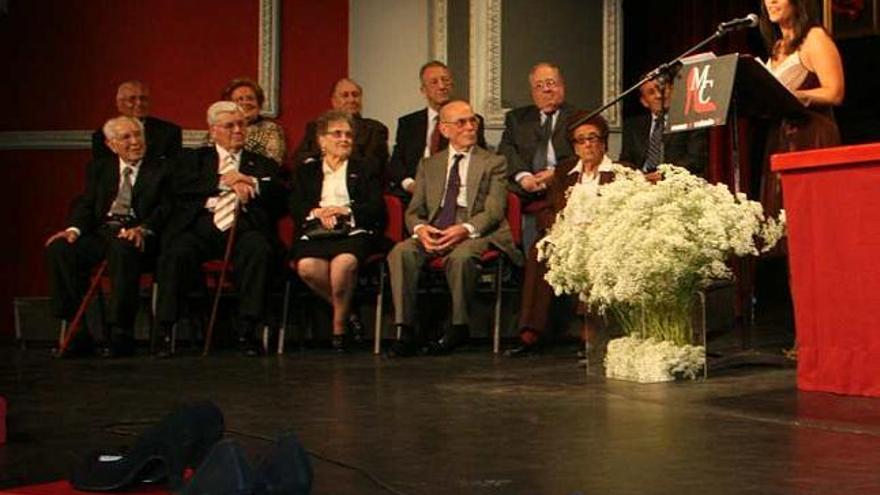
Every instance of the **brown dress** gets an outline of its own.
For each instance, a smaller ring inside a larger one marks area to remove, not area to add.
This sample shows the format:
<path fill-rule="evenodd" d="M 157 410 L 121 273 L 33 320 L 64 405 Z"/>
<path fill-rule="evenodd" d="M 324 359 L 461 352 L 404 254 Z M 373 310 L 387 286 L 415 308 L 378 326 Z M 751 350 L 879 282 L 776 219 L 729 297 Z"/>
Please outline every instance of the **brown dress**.
<path fill-rule="evenodd" d="M 781 185 L 779 175 L 771 171 L 769 158 L 771 154 L 836 146 L 840 144 L 840 135 L 831 106 L 807 107 L 805 117 L 796 120 L 784 119 L 778 124 L 770 127 L 766 148 L 767 152 L 762 175 L 760 197 L 766 213 L 775 216 L 783 206 Z M 799 51 L 795 51 L 774 67 L 767 66 L 772 74 L 791 91 L 811 89 L 819 86 L 818 77 L 801 63 Z"/>

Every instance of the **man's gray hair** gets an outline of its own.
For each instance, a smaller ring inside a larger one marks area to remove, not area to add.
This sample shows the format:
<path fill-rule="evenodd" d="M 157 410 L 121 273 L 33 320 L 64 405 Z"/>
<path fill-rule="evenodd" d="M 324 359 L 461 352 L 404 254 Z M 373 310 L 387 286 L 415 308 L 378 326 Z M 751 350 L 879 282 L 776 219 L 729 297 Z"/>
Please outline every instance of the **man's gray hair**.
<path fill-rule="evenodd" d="M 102 132 L 107 140 L 116 138 L 117 134 L 116 130 L 121 123 L 127 121 L 135 124 L 142 133 L 144 132 L 144 125 L 139 119 L 127 116 L 117 116 L 106 121 L 102 128 Z"/>
<path fill-rule="evenodd" d="M 207 111 L 207 123 L 210 125 L 214 125 L 217 121 L 221 113 L 231 113 L 235 112 L 244 113 L 236 103 L 229 101 L 217 101 L 210 106 Z"/>

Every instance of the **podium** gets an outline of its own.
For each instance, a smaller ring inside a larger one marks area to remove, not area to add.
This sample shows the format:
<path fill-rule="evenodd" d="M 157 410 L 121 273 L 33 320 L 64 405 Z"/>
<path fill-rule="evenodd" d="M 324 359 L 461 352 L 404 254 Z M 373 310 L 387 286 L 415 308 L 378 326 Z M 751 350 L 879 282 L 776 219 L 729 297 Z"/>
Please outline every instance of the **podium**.
<path fill-rule="evenodd" d="M 801 390 L 830 392 L 849 395 L 880 396 L 880 241 L 880 143 L 855 146 L 847 146 L 773 155 L 771 159 L 772 170 L 781 174 L 784 205 L 787 217 L 790 272 L 798 345 L 797 387 Z"/>

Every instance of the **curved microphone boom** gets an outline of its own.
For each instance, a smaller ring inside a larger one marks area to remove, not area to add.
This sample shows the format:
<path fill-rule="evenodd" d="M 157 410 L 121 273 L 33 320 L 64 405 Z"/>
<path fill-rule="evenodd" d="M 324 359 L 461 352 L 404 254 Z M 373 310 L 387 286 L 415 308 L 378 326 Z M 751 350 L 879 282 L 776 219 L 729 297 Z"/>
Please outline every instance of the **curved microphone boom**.
<path fill-rule="evenodd" d="M 756 14 L 751 13 L 746 16 L 741 18 L 733 19 L 729 21 L 723 22 L 718 26 L 718 32 L 722 32 L 731 31 L 743 28 L 751 28 L 757 26 L 759 18 Z"/>

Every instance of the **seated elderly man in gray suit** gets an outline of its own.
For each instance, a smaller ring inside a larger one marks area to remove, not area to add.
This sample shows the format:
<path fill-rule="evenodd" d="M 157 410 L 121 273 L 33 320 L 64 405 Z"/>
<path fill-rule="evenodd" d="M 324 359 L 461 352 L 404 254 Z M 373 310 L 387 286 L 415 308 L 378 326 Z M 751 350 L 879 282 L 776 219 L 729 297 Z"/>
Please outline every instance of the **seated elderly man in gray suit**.
<path fill-rule="evenodd" d="M 452 297 L 451 330 L 440 339 L 430 343 L 422 350 L 427 354 L 437 355 L 450 353 L 467 339 L 471 304 L 478 280 L 480 255 L 491 245 L 503 251 L 514 263 L 521 264 L 523 257 L 514 244 L 506 217 L 506 160 L 475 145 L 477 140 L 478 120 L 467 101 L 453 100 L 440 107 L 440 132 L 450 141 L 447 149 L 421 161 L 416 174 L 412 199 L 406 211 L 405 220 L 412 237 L 397 244 L 388 256 L 395 315 L 400 337 L 391 350 L 391 355 L 410 356 L 420 351 L 414 332 L 416 298 L 419 273 L 425 263 L 436 257 L 443 257 L 446 276 Z"/>

